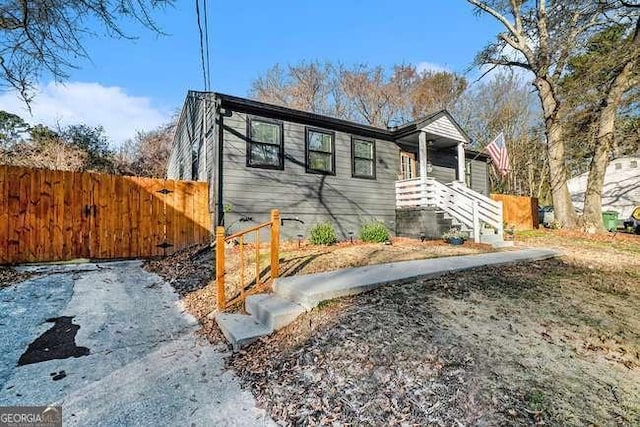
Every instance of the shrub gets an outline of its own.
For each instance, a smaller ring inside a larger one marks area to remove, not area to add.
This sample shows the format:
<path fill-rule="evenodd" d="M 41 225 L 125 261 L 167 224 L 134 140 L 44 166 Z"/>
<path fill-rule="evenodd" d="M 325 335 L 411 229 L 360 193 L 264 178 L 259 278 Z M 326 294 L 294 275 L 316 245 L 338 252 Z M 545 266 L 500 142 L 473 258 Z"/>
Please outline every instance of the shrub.
<path fill-rule="evenodd" d="M 310 230 L 310 242 L 315 245 L 329 245 L 337 243 L 337 237 L 335 229 L 333 225 L 329 222 L 324 222 L 316 225 Z"/>
<path fill-rule="evenodd" d="M 389 241 L 390 237 L 389 232 L 385 225 L 379 221 L 371 221 L 373 222 L 366 223 L 361 226 L 360 233 L 360 237 L 362 241 L 366 242 L 370 242 L 383 243 Z"/>
<path fill-rule="evenodd" d="M 452 229 L 447 232 L 443 233 L 442 237 L 444 241 L 448 241 L 451 239 L 461 239 L 466 240 L 469 236 L 464 232 L 458 229 Z"/>

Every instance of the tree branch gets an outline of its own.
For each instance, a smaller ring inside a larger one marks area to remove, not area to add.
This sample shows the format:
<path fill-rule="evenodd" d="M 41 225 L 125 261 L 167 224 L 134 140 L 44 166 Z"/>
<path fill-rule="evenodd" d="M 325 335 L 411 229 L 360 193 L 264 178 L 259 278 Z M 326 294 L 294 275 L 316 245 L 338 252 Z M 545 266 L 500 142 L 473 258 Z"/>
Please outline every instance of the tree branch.
<path fill-rule="evenodd" d="M 515 36 L 513 37 L 519 38 L 522 34 L 511 24 L 507 18 L 496 10 L 489 6 L 485 3 L 481 1 L 477 0 L 466 0 L 478 8 L 491 15 L 503 24 L 507 29 L 510 32 Z"/>
<path fill-rule="evenodd" d="M 539 49 L 540 55 L 542 60 L 540 65 L 546 70 L 550 66 L 549 62 L 549 36 L 547 24 L 546 1 L 544 0 L 537 0 L 538 5 L 537 8 L 537 24 L 539 35 Z"/>

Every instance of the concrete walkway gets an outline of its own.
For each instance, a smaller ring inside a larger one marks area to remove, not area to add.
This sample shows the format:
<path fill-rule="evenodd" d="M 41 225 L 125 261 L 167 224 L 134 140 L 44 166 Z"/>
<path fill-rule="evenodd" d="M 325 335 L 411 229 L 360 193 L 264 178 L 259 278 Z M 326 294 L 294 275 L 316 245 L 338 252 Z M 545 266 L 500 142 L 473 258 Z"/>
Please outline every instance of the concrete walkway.
<path fill-rule="evenodd" d="M 374 265 L 306 275 L 294 276 L 277 279 L 274 285 L 274 292 L 282 297 L 286 297 L 307 307 L 311 308 L 323 301 L 364 292 L 388 283 L 403 281 L 420 278 L 430 278 L 449 273 L 487 266 L 497 266 L 514 263 L 535 261 L 558 256 L 557 252 L 547 249 L 524 249 L 510 251 L 461 256 L 445 257 Z"/>
<path fill-rule="evenodd" d="M 447 257 L 373 265 L 314 274 L 293 276 L 276 279 L 273 287 L 274 293 L 255 295 L 247 298 L 246 309 L 249 315 L 235 314 L 217 314 L 216 320 L 226 337 L 236 350 L 242 346 L 283 327 L 292 322 L 295 318 L 324 301 L 365 292 L 390 283 L 437 277 L 448 273 L 457 272 L 480 267 L 495 266 L 542 260 L 559 256 L 558 252 L 547 249 L 524 249 L 473 255 Z"/>
<path fill-rule="evenodd" d="M 139 261 L 29 268 L 39 276 L 0 291 L 0 406 L 62 404 L 64 425 L 69 426 L 248 425 L 273 425 L 263 411 L 257 409 L 252 394 L 242 390 L 235 376 L 224 368 L 225 352 L 199 340 L 193 333 L 199 328 L 194 318 L 184 312 L 173 289 L 158 277 L 143 270 Z M 63 346 L 44 340 L 56 334 Z M 59 359 L 46 356 L 59 351 L 63 352 Z M 59 322 L 64 328 L 54 332 Z M 38 350 L 42 343 L 48 348 Z"/>

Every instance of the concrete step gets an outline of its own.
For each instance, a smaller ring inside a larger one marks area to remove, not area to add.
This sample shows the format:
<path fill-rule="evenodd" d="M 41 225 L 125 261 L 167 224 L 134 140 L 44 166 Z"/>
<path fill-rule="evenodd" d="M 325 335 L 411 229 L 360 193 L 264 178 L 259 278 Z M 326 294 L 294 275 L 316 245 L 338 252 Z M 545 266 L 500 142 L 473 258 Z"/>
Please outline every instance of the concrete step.
<path fill-rule="evenodd" d="M 247 297 L 245 303 L 245 310 L 269 329 L 278 330 L 292 322 L 300 315 L 306 311 L 304 307 L 298 304 L 274 294 L 258 294 Z"/>
<path fill-rule="evenodd" d="M 488 244 L 495 248 L 502 248 L 515 246 L 513 241 L 504 241 L 499 234 L 480 234 L 480 243 Z"/>
<path fill-rule="evenodd" d="M 491 244 L 493 248 L 499 249 L 500 248 L 512 247 L 514 246 L 514 242 L 512 241 L 499 241 Z"/>
<path fill-rule="evenodd" d="M 497 242 L 502 241 L 502 240 L 499 235 L 494 233 L 495 234 L 480 234 L 480 237 L 481 243 L 491 244 Z"/>
<path fill-rule="evenodd" d="M 230 313 L 215 313 L 214 318 L 226 338 L 231 345 L 234 351 L 238 351 L 241 347 L 249 344 L 264 336 L 271 334 L 274 330 L 257 321 L 253 316 L 249 315 Z"/>

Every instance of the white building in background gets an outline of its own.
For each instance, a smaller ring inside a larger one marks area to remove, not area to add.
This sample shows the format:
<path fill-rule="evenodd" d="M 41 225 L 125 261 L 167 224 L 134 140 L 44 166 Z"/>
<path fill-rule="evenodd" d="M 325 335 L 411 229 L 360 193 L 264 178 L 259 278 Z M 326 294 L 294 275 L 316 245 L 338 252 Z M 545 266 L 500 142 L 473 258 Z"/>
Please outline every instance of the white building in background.
<path fill-rule="evenodd" d="M 606 170 L 604 181 L 602 207 L 604 211 L 617 211 L 621 219 L 628 218 L 631 214 L 635 206 L 640 206 L 640 157 L 636 156 L 632 157 L 623 157 L 611 161 Z M 587 184 L 588 172 L 568 180 L 568 186 L 572 199 L 574 205 L 579 211 L 583 211 L 584 198 Z"/>

